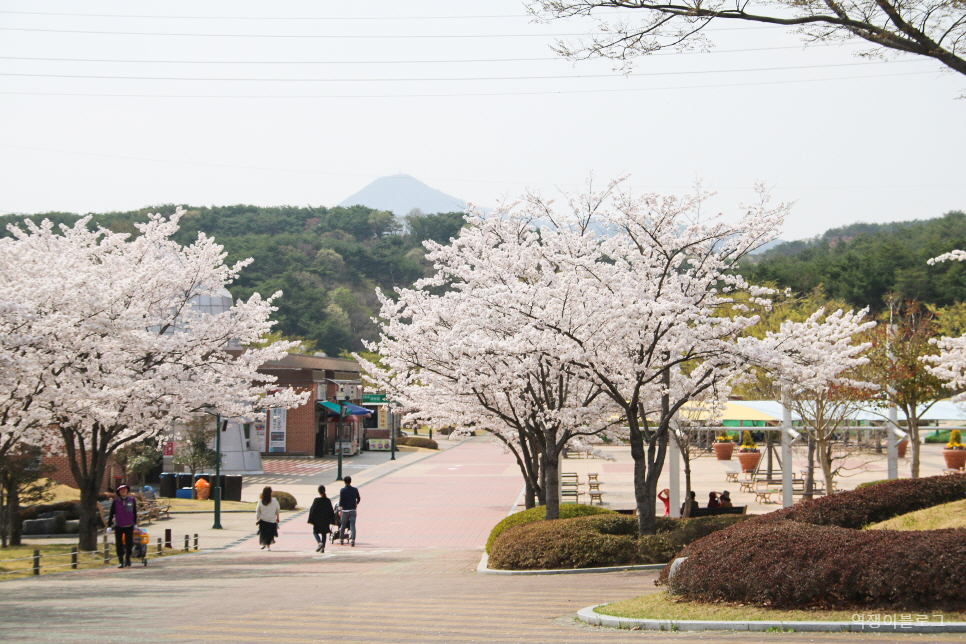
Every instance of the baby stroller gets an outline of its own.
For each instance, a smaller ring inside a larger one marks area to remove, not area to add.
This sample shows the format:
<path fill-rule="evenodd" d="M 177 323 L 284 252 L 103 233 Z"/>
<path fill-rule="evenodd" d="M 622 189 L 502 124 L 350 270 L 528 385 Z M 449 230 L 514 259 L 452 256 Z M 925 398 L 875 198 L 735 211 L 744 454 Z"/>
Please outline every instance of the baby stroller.
<path fill-rule="evenodd" d="M 133 541 L 134 541 L 131 555 L 132 559 L 140 560 L 143 565 L 147 566 L 147 549 L 149 542 L 149 535 L 145 529 L 135 528 L 133 532 Z"/>
<path fill-rule="evenodd" d="M 342 534 L 341 521 L 342 514 L 340 504 L 336 503 L 333 508 L 335 519 L 335 529 L 330 536 L 330 543 L 334 543 L 336 539 L 343 540 L 348 537 Z"/>

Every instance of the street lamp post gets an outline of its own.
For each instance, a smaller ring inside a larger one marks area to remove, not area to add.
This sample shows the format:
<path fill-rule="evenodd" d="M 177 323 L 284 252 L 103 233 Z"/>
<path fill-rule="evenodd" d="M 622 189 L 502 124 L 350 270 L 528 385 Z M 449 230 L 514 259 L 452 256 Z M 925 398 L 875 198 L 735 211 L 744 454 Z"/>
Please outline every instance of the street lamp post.
<path fill-rule="evenodd" d="M 395 457 L 396 448 L 395 439 L 396 425 L 394 415 L 390 414 L 387 425 L 388 424 L 390 428 L 391 446 L 391 460 L 396 460 Z M 385 407 L 385 408 L 388 412 L 389 406 Z"/>
<path fill-rule="evenodd" d="M 220 522 L 221 504 L 221 486 L 220 467 L 222 454 L 221 449 L 221 435 L 223 430 L 221 418 L 220 414 L 216 414 L 216 450 L 217 454 L 216 463 L 215 484 L 213 487 L 214 511 L 214 523 L 211 529 L 223 529 Z M 224 424 L 227 425 L 227 420 Z"/>
<path fill-rule="evenodd" d="M 339 406 L 340 410 L 339 423 L 339 440 L 337 444 L 338 472 L 336 481 L 343 481 L 342 464 L 344 433 L 344 426 L 343 421 L 346 414 L 346 407 L 343 401 L 340 401 Z"/>

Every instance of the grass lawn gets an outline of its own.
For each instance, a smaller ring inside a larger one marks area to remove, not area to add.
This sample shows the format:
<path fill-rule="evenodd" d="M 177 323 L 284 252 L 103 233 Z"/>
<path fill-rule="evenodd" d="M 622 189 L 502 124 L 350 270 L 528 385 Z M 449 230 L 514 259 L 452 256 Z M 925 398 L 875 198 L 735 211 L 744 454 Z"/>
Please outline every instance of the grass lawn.
<path fill-rule="evenodd" d="M 931 621 L 939 621 L 931 616 L 942 611 L 873 611 L 868 609 L 839 611 L 819 610 L 778 610 L 758 607 L 723 604 L 709 604 L 674 600 L 664 592 L 659 592 L 599 607 L 595 611 L 607 615 L 629 618 L 675 620 L 770 621 L 838 621 L 851 622 L 855 614 L 865 615 L 876 614 L 893 616 L 911 613 L 913 622 L 916 616 L 928 612 Z M 954 621 L 959 622 L 966 621 L 966 612 L 945 612 L 942 621 L 949 622 Z"/>
<path fill-rule="evenodd" d="M 170 505 L 170 512 L 199 511 L 214 512 L 214 500 L 205 500 L 170 498 L 162 498 L 157 501 L 163 505 Z M 255 502 L 248 502 L 224 501 L 220 502 L 222 511 L 231 510 L 242 510 L 254 512 L 255 508 Z"/>
<path fill-rule="evenodd" d="M 950 528 L 966 528 L 966 499 L 928 508 L 896 517 L 889 520 L 869 526 L 865 529 L 882 529 L 904 531 L 931 530 Z"/>
<path fill-rule="evenodd" d="M 62 572 L 70 572 L 70 559 L 71 546 L 62 544 L 48 545 L 29 545 L 0 547 L 0 581 L 32 576 L 33 563 L 32 558 L 34 549 L 40 550 L 40 575 Z M 88 570 L 94 568 L 104 567 L 103 552 L 101 551 L 96 554 L 78 554 L 78 570 Z M 115 545 L 112 538 L 109 542 L 110 562 L 108 566 L 117 566 Z M 152 546 L 148 548 L 149 561 L 157 557 L 156 548 Z M 181 552 L 168 550 L 162 556 Z M 133 565 L 141 565 L 136 562 L 132 562 Z"/>

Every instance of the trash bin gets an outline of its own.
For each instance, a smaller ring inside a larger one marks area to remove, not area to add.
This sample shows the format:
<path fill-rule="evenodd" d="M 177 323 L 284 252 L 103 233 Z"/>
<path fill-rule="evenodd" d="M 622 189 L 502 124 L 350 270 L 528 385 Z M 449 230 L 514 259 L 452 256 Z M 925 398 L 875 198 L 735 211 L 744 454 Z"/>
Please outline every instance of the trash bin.
<path fill-rule="evenodd" d="M 172 498 L 176 496 L 177 484 L 177 475 L 174 473 L 162 473 L 160 479 L 160 491 L 159 496 L 168 498 Z"/>
<path fill-rule="evenodd" d="M 222 499 L 232 501 L 241 501 L 243 476 L 239 475 L 228 475 L 222 477 L 223 481 L 222 494 Z"/>
<path fill-rule="evenodd" d="M 193 476 L 189 473 L 178 473 L 177 476 L 177 485 L 178 489 L 186 488 L 186 487 L 190 488 L 193 484 Z"/>
<path fill-rule="evenodd" d="M 179 488 L 176 492 L 176 498 L 183 499 L 192 499 L 193 488 L 189 487 Z"/>
<path fill-rule="evenodd" d="M 193 484 L 197 482 L 199 479 L 203 479 L 211 485 L 214 478 L 214 475 L 209 474 L 205 473 L 195 474 L 193 481 Z"/>

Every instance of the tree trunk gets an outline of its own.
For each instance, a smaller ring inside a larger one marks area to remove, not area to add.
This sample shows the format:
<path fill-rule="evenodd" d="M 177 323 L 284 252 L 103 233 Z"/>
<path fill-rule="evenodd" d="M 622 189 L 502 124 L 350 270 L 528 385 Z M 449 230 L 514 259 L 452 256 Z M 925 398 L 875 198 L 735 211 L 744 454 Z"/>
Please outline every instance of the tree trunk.
<path fill-rule="evenodd" d="M 72 475 L 80 490 L 79 525 L 78 546 L 81 551 L 92 551 L 97 549 L 97 534 L 100 523 L 100 517 L 97 506 L 97 498 L 102 486 L 108 458 L 108 448 L 110 444 L 110 433 L 101 427 L 95 427 L 89 436 L 82 436 L 67 428 L 62 428 L 61 432 Z M 90 438 L 90 445 L 86 444 L 84 438 Z"/>
<path fill-rule="evenodd" d="M 819 459 L 819 463 L 823 473 L 827 495 L 831 494 L 833 489 L 830 452 L 831 454 L 832 445 L 830 440 L 826 438 L 817 440 L 817 448 Z"/>
<path fill-rule="evenodd" d="M 638 514 L 639 534 L 652 534 L 656 531 L 654 518 L 656 498 L 655 494 L 650 506 L 647 505 L 648 492 L 647 487 L 647 467 L 643 436 L 640 431 L 637 422 L 628 418 L 629 426 L 629 441 L 631 448 L 631 452 L 634 463 L 633 475 L 633 483 L 635 499 Z"/>
<path fill-rule="evenodd" d="M 766 476 L 769 481 L 773 479 L 773 436 L 771 431 L 765 431 L 766 445 L 766 455 L 767 459 L 766 466 Z"/>
<path fill-rule="evenodd" d="M 919 478 L 920 474 L 920 449 L 921 445 L 919 435 L 919 426 L 918 419 L 915 414 L 914 408 L 910 414 L 907 410 L 907 427 L 909 434 L 909 442 L 912 449 L 911 458 L 911 469 L 910 474 L 912 478 Z"/>
<path fill-rule="evenodd" d="M 681 513 L 681 518 L 689 518 L 691 515 L 691 474 L 690 457 L 688 454 L 686 449 L 681 449 L 682 460 L 684 461 L 685 487 L 683 511 Z"/>
<path fill-rule="evenodd" d="M 20 517 L 20 504 L 19 491 L 15 484 L 12 489 L 7 491 L 7 513 L 9 525 L 9 545 L 14 546 L 22 545 L 22 523 Z"/>
<path fill-rule="evenodd" d="M 543 470 L 545 475 L 544 479 L 545 483 L 546 512 L 545 519 L 559 519 L 560 506 L 559 485 L 559 469 L 558 456 L 555 450 L 551 449 L 544 453 L 542 460 Z"/>
<path fill-rule="evenodd" d="M 536 497 L 535 493 L 534 488 L 529 479 L 527 478 L 525 481 L 525 509 L 531 509 L 536 507 Z"/>
<path fill-rule="evenodd" d="M 0 547 L 5 548 L 8 546 L 8 527 L 9 523 L 8 514 L 6 503 L 5 487 L 1 478 L 0 480 Z"/>
<path fill-rule="evenodd" d="M 815 439 L 809 434 L 807 444 L 807 460 L 805 484 L 805 493 L 803 498 L 812 500 L 814 492 L 814 471 L 815 449 Z"/>

